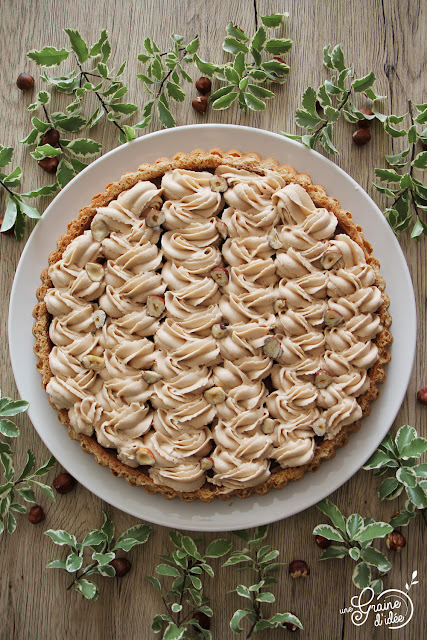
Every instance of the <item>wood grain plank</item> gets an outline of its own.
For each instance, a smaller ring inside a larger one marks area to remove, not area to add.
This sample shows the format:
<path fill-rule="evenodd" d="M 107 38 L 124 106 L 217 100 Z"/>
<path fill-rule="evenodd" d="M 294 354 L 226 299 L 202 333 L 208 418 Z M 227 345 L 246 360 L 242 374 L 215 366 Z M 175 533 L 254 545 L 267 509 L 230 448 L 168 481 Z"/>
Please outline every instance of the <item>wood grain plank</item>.
<path fill-rule="evenodd" d="M 48 571 L 44 567 L 60 551 L 41 533 L 48 528 L 66 528 L 80 536 L 101 523 L 101 508 L 107 508 L 120 533 L 137 520 L 103 503 L 80 485 L 72 494 L 58 497 L 57 505 L 47 505 L 47 519 L 36 528 L 21 516 L 17 534 L 3 537 L 0 561 L 0 637 L 5 640 L 52 638 L 147 639 L 154 636 L 149 629 L 152 616 L 162 610 L 159 598 L 143 576 L 153 573 L 157 555 L 169 550 L 168 529 L 157 526 L 147 545 L 131 551 L 132 572 L 122 580 L 100 580 L 101 599 L 89 604 L 75 592 L 66 592 L 67 577 L 58 571 Z M 144 35 L 150 35 L 163 47 L 167 46 L 170 33 L 177 32 L 189 39 L 199 34 L 201 42 L 200 56 L 220 63 L 227 57 L 220 49 L 226 23 L 231 20 L 249 32 L 255 27 L 254 0 L 213 0 L 204 4 L 196 0 L 125 0 L 121 2 L 48 0 L 1 0 L 0 40 L 7 54 L 2 60 L 0 142 L 16 147 L 14 161 L 24 169 L 24 188 L 43 185 L 47 178 L 17 143 L 29 130 L 29 115 L 25 109 L 33 97 L 14 88 L 19 71 L 35 69 L 25 58 L 26 51 L 47 45 L 66 46 L 67 40 L 62 27 L 78 27 L 89 41 L 95 42 L 101 27 L 110 32 L 116 64 L 129 59 L 128 81 L 130 99 L 141 105 L 147 100 L 135 75 L 137 53 L 141 51 Z M 407 110 L 407 97 L 425 101 L 425 48 L 426 4 L 418 0 L 375 0 L 363 3 L 350 0 L 290 0 L 286 3 L 267 0 L 256 1 L 260 14 L 283 10 L 291 12 L 282 33 L 294 40 L 294 46 L 287 59 L 292 68 L 288 82 L 277 90 L 277 97 L 262 114 L 242 114 L 236 106 L 220 114 L 209 109 L 206 117 L 199 117 L 191 108 L 192 89 L 183 104 L 174 107 L 178 123 L 216 122 L 249 125 L 273 131 L 295 131 L 293 115 L 305 86 L 321 83 L 325 75 L 320 63 L 323 45 L 341 42 L 347 57 L 361 75 L 374 68 L 380 91 L 388 96 L 384 107 L 400 114 Z M 318 562 L 319 551 L 312 539 L 311 529 L 325 518 L 314 508 L 270 526 L 269 543 L 280 550 L 283 563 L 302 557 L 312 567 L 309 579 L 291 580 L 284 566 L 277 589 L 277 610 L 293 610 L 304 622 L 305 637 L 359 639 L 363 633 L 338 613 L 356 591 L 351 582 L 352 561 Z M 394 430 L 407 421 L 426 435 L 426 410 L 415 402 L 415 390 L 427 383 L 426 350 L 426 237 L 417 243 L 404 237 L 400 240 L 412 275 L 417 297 L 419 350 L 406 399 L 396 419 Z M 415 612 L 412 622 L 396 638 L 421 638 L 423 625 L 422 577 L 425 566 L 425 523 L 420 516 L 405 530 L 408 546 L 399 556 L 388 554 L 394 562 L 386 584 L 401 589 L 414 568 L 421 574 L 420 589 L 413 592 Z M 337 146 L 342 152 L 335 161 L 367 190 L 381 207 L 384 203 L 371 186 L 373 166 L 383 166 L 383 153 L 399 147 L 385 138 L 378 123 L 373 126 L 373 138 L 369 146 L 357 149 L 351 142 L 352 127 L 345 122 L 337 128 Z M 24 242 L 18 245 L 11 237 L 0 237 L 0 295 L 3 302 L 0 317 L 0 381 L 4 394 L 16 395 L 9 362 L 7 339 L 8 301 L 14 274 Z M 361 471 L 330 497 L 347 515 L 355 511 L 388 521 L 397 503 L 377 503 L 376 490 L 378 482 L 371 473 Z M 217 580 L 205 583 L 216 614 L 212 625 L 213 637 L 221 640 L 233 637 L 227 624 L 234 610 L 241 604 L 236 596 L 226 595 L 243 577 L 233 569 L 222 570 L 216 562 Z M 27 418 L 22 417 L 17 459 L 21 463 L 29 446 L 41 462 L 49 455 Z M 94 130 L 94 137 L 103 143 L 104 152 L 118 144 L 114 126 L 104 123 Z M 390 637 L 387 630 L 366 625 L 365 633 L 375 640 Z M 283 634 L 279 631 L 259 634 L 258 638 L 280 639 Z M 54 101 L 58 109 L 69 101 L 61 96 Z M 148 131 L 160 128 L 155 120 Z M 207 542 L 216 536 L 206 533 Z"/>

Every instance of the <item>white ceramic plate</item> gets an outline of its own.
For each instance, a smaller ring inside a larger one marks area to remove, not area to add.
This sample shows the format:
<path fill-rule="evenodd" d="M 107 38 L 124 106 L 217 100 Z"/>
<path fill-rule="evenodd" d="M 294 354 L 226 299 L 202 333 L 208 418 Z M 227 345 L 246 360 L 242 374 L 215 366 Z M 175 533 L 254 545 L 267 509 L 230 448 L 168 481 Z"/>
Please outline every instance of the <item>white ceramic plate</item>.
<path fill-rule="evenodd" d="M 13 370 L 20 395 L 30 402 L 29 416 L 43 441 L 60 463 L 82 484 L 100 498 L 120 509 L 139 518 L 170 527 L 200 531 L 220 531 L 252 527 L 281 519 L 302 511 L 328 495 L 348 480 L 363 464 L 376 448 L 391 426 L 403 400 L 412 370 L 416 340 L 416 316 L 414 294 L 409 272 L 400 247 L 382 214 L 370 198 L 352 178 L 323 156 L 279 135 L 257 129 L 230 125 L 198 125 L 177 128 L 147 135 L 112 151 L 93 163 L 65 187 L 47 209 L 28 241 L 17 269 L 10 300 L 9 329 L 10 350 Z M 272 491 L 267 495 L 207 504 L 198 501 L 188 504 L 176 499 L 169 502 L 159 495 L 148 495 L 143 489 L 129 486 L 124 479 L 118 479 L 81 450 L 80 445 L 68 437 L 66 429 L 59 423 L 42 387 L 33 352 L 32 310 L 36 302 L 35 292 L 40 282 L 39 275 L 47 263 L 48 254 L 55 248 L 57 238 L 65 231 L 67 223 L 77 216 L 79 208 L 90 203 L 91 198 L 127 171 L 133 171 L 143 162 L 153 162 L 161 156 L 170 156 L 179 151 L 189 152 L 195 148 L 209 149 L 213 147 L 238 148 L 245 152 L 255 151 L 264 157 L 270 156 L 310 174 L 314 182 L 323 184 L 330 195 L 339 199 L 343 207 L 351 211 L 356 222 L 362 226 L 379 259 L 391 301 L 390 310 L 393 320 L 394 344 L 386 382 L 360 432 L 352 435 L 348 446 L 338 451 L 334 459 L 325 463 L 316 474 L 307 474 L 301 481 L 291 484 L 281 491 Z"/>

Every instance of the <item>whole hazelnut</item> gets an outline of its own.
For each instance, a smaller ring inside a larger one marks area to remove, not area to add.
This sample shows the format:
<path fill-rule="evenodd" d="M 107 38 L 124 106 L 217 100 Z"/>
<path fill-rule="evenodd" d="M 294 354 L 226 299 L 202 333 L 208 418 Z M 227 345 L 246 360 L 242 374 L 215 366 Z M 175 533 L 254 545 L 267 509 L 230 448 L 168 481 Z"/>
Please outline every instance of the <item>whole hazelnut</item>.
<path fill-rule="evenodd" d="M 417 393 L 417 398 L 419 402 L 425 405 L 427 405 L 427 387 L 422 387 Z"/>
<path fill-rule="evenodd" d="M 207 77 L 202 76 L 196 81 L 195 85 L 197 90 L 203 95 L 210 93 L 211 89 L 211 80 Z"/>
<path fill-rule="evenodd" d="M 116 572 L 116 577 L 120 578 L 125 576 L 129 572 L 131 568 L 131 564 L 127 558 L 114 558 L 110 563 L 111 566 L 113 566 Z"/>
<path fill-rule="evenodd" d="M 76 481 L 69 473 L 65 472 L 60 474 L 54 479 L 53 484 L 54 489 L 61 495 L 68 493 L 73 490 L 76 484 Z"/>
<path fill-rule="evenodd" d="M 16 83 L 19 89 L 23 91 L 27 91 L 33 89 L 35 82 L 33 76 L 27 73 L 21 73 L 18 77 Z"/>
<path fill-rule="evenodd" d="M 42 139 L 42 141 L 41 139 L 43 145 L 48 144 L 54 147 L 57 146 L 58 143 L 60 139 L 60 135 L 59 131 L 53 128 L 48 130 L 43 134 Z"/>
<path fill-rule="evenodd" d="M 306 562 L 302 560 L 293 560 L 289 565 L 289 573 L 292 578 L 306 577 L 310 574 L 310 570 Z"/>
<path fill-rule="evenodd" d="M 38 161 L 39 166 L 45 171 L 50 174 L 55 174 L 60 161 L 58 156 L 54 156 L 56 157 L 46 158 Z"/>
<path fill-rule="evenodd" d="M 358 121 L 358 126 L 362 128 L 369 128 L 371 124 L 371 120 L 363 118 Z M 363 115 L 373 116 L 374 114 L 372 110 L 368 108 L 362 108 L 359 110 Z"/>
<path fill-rule="evenodd" d="M 320 535 L 316 535 L 315 537 L 315 541 L 318 546 L 322 549 L 326 549 L 327 548 L 331 545 L 331 541 L 324 537 Z"/>
<path fill-rule="evenodd" d="M 387 548 L 395 551 L 399 551 L 406 546 L 406 540 L 402 533 L 396 530 L 395 530 L 388 534 L 386 541 Z"/>
<path fill-rule="evenodd" d="M 370 129 L 366 128 L 361 128 L 357 130 L 356 130 L 353 135 L 353 142 L 358 146 L 362 146 L 366 144 L 370 141 L 371 137 L 371 134 Z"/>
<path fill-rule="evenodd" d="M 204 612 L 200 611 L 195 611 L 192 616 L 198 623 L 203 629 L 208 630 L 210 629 L 211 621 L 209 617 Z"/>
<path fill-rule="evenodd" d="M 198 96 L 192 100 L 192 106 L 195 111 L 199 113 L 204 114 L 205 113 L 207 109 L 208 103 L 206 96 L 202 95 Z"/>
<path fill-rule="evenodd" d="M 35 525 L 40 523 L 41 522 L 45 519 L 45 513 L 43 509 L 40 505 L 34 505 L 30 510 L 28 514 L 28 518 L 30 522 L 31 523 Z"/>
<path fill-rule="evenodd" d="M 13 235 L 14 233 L 14 226 L 11 227 L 11 228 L 6 231 L 4 231 L 3 230 L 2 235 Z M 3 223 L 4 218 L 2 217 L 0 217 L 0 230 Z"/>

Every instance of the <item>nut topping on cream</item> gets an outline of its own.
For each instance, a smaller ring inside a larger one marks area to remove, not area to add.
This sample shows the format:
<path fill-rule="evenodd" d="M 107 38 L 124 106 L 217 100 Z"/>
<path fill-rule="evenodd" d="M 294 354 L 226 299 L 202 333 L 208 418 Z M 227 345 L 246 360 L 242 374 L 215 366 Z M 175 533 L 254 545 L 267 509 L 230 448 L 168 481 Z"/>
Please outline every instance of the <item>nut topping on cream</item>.
<path fill-rule="evenodd" d="M 377 311 L 383 301 L 374 270 L 366 262 L 362 248 L 345 234 L 334 235 L 338 220 L 328 209 L 317 209 L 306 191 L 299 184 L 287 184 L 280 174 L 267 169 L 264 176 L 224 165 L 212 172 L 175 169 L 164 174 L 160 187 L 143 180 L 97 211 L 90 229 L 70 242 L 61 259 L 48 269 L 52 285 L 44 300 L 53 319 L 48 332 L 54 345 L 50 355 L 51 379 L 46 389 L 56 408 L 68 410 L 70 425 L 79 433 L 94 434 L 101 446 L 115 450 L 120 461 L 131 467 L 148 464 L 152 481 L 180 492 L 195 491 L 208 481 L 225 493 L 258 485 L 268 479 L 272 459 L 283 468 L 303 466 L 313 459 L 316 435 L 332 440 L 343 427 L 361 418 L 362 411 L 356 399 L 369 388 L 368 370 L 379 358 L 374 339 L 381 328 Z"/>

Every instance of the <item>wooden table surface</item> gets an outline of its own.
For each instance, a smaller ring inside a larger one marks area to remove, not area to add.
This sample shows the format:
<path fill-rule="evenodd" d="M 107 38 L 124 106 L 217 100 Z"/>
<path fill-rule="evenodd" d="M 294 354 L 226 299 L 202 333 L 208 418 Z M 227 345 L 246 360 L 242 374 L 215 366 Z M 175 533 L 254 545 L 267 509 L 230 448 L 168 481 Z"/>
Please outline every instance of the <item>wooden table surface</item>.
<path fill-rule="evenodd" d="M 24 190 L 44 184 L 46 177 L 19 142 L 29 130 L 30 115 L 26 110 L 32 95 L 20 93 L 15 84 L 18 73 L 27 70 L 35 75 L 37 88 L 42 88 L 38 70 L 26 57 L 26 52 L 50 44 L 59 47 L 69 45 L 62 27 L 77 28 L 89 42 L 95 41 L 102 27 L 110 32 L 114 62 L 130 61 L 126 75 L 130 100 L 141 106 L 146 99 L 136 78 L 136 58 L 146 34 L 151 36 L 162 46 L 167 46 L 170 32 L 180 33 L 189 40 L 199 33 L 202 58 L 222 62 L 221 43 L 229 19 L 251 33 L 255 23 L 254 4 L 261 15 L 283 10 L 291 12 L 283 33 L 295 42 L 287 59 L 292 69 L 287 84 L 277 90 L 277 96 L 262 114 L 243 114 L 236 108 L 220 113 L 209 110 L 205 121 L 248 125 L 276 132 L 282 130 L 295 131 L 293 115 L 305 87 L 323 82 L 322 49 L 327 43 L 342 43 L 346 57 L 362 75 L 373 69 L 377 75 L 379 92 L 388 96 L 385 102 L 386 113 L 405 113 L 409 96 L 416 102 L 425 101 L 425 37 L 427 5 L 420 0 L 289 0 L 285 3 L 271 0 L 210 0 L 128 0 L 105 2 L 101 0 L 1 0 L 2 80 L 0 84 L 0 143 L 15 147 L 14 164 L 24 168 Z M 163 609 L 157 593 L 143 576 L 153 573 L 158 553 L 169 553 L 168 529 L 156 525 L 148 544 L 131 550 L 132 572 L 123 579 L 98 579 L 101 594 L 97 602 L 88 602 L 75 592 L 66 590 L 68 581 L 61 572 L 44 569 L 48 561 L 62 553 L 43 533 L 47 528 L 64 528 L 80 537 L 90 529 L 101 525 L 101 508 L 107 508 L 119 532 L 136 523 L 136 519 L 106 505 L 80 485 L 71 495 L 59 496 L 56 505 L 45 503 L 47 514 L 44 524 L 33 527 L 23 515 L 14 536 L 4 534 L 0 543 L 0 636 L 1 640 L 75 638 L 145 640 L 156 636 L 150 631 L 151 617 Z M 319 551 L 311 534 L 314 525 L 326 520 L 314 506 L 296 516 L 271 525 L 268 542 L 280 550 L 283 562 L 304 557 L 312 569 L 309 579 L 292 580 L 284 567 L 276 592 L 279 611 L 293 610 L 304 623 L 302 637 L 313 638 L 421 638 L 423 625 L 422 595 L 425 579 L 425 523 L 420 515 L 405 530 L 408 546 L 398 556 L 387 551 L 383 540 L 378 545 L 392 558 L 393 566 L 384 584 L 401 589 L 415 568 L 420 572 L 420 586 L 412 592 L 415 609 L 413 621 L 398 632 L 372 626 L 372 620 L 359 629 L 338 612 L 357 591 L 351 580 L 352 560 L 318 562 Z M 426 410 L 415 401 L 416 389 L 427 384 L 426 353 L 426 237 L 417 243 L 404 235 L 399 238 L 412 275 L 417 301 L 418 323 L 418 347 L 415 367 L 405 399 L 391 432 L 407 422 L 426 434 Z M 383 202 L 372 186 L 373 166 L 383 166 L 383 155 L 391 143 L 376 122 L 372 142 L 364 148 L 356 148 L 351 139 L 352 126 L 345 123 L 337 128 L 337 145 L 342 154 L 334 160 L 383 206 Z M 0 237 L 1 309 L 0 334 L 0 382 L 4 394 L 17 397 L 8 354 L 7 331 L 8 301 L 14 273 L 27 237 L 19 244 L 11 237 Z M 363 469 L 330 497 L 348 515 L 354 511 L 387 521 L 396 509 L 396 502 L 379 503 L 376 495 L 377 479 Z M 204 586 L 214 608 L 213 638 L 221 640 L 233 637 L 228 625 L 233 611 L 243 605 L 241 598 L 226 592 L 238 583 L 241 574 L 230 569 L 218 571 L 218 577 Z M 49 454 L 27 418 L 18 419 L 23 433 L 14 446 L 21 463 L 29 446 L 41 464 Z M 104 152 L 116 146 L 116 130 L 108 123 L 94 130 L 93 137 L 102 141 Z M 176 108 L 178 125 L 203 121 L 190 107 L 191 88 L 184 103 Z M 282 638 L 283 630 L 259 633 L 258 638 Z M 3 191 L 0 196 L 2 210 L 5 204 Z M 207 533 L 206 540 L 216 537 Z"/>

